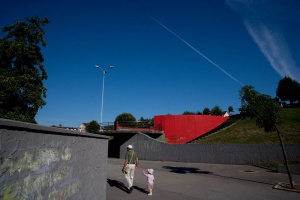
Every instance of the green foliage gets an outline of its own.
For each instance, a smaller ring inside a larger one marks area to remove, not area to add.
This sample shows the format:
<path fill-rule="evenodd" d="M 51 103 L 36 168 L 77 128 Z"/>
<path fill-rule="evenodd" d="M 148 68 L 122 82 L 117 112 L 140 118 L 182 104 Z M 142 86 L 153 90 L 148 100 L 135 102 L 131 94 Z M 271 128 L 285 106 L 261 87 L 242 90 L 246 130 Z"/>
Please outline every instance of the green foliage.
<path fill-rule="evenodd" d="M 278 113 L 280 107 L 276 101 L 272 99 L 269 95 L 261 94 L 254 90 L 254 87 L 250 86 L 245 86 L 241 89 L 240 94 L 240 96 L 242 104 L 242 110 L 245 117 L 248 117 L 256 119 L 256 125 L 261 128 L 265 128 L 264 129 L 267 133 L 276 129 L 276 124 L 280 123 L 279 122 L 279 118 Z"/>
<path fill-rule="evenodd" d="M 141 117 L 139 120 L 139 121 L 144 122 L 148 122 L 153 123 L 154 122 L 154 118 L 149 119 L 147 118 Z"/>
<path fill-rule="evenodd" d="M 99 131 L 100 130 L 100 126 L 97 121 L 93 120 L 94 121 L 89 122 L 85 129 L 87 133 L 88 132 L 91 133 L 95 133 Z"/>
<path fill-rule="evenodd" d="M 147 123 L 153 126 L 154 122 L 154 118 L 152 118 L 150 119 L 141 117 L 139 121 L 145 123 Z"/>
<path fill-rule="evenodd" d="M 290 103 L 292 106 L 295 102 L 300 101 L 300 84 L 296 81 L 288 77 L 285 77 L 279 81 L 278 86 L 276 92 L 277 97 L 282 101 L 290 101 Z"/>
<path fill-rule="evenodd" d="M 124 113 L 121 114 L 116 117 L 115 121 L 117 121 L 120 127 L 121 126 L 133 127 L 137 128 L 138 126 L 138 122 L 137 122 L 135 117 L 132 114 L 124 112 Z"/>
<path fill-rule="evenodd" d="M 280 119 L 278 115 L 279 108 L 280 108 L 277 102 L 272 99 L 271 98 L 270 96 L 262 94 L 261 94 L 257 96 L 256 106 L 255 111 L 256 109 L 256 125 L 261 128 L 263 128 L 266 132 L 270 132 L 276 130 L 276 124 L 278 124 L 280 123 Z"/>
<path fill-rule="evenodd" d="M 125 125 L 134 126 L 138 128 L 149 128 L 154 126 L 154 118 L 152 118 L 150 119 L 141 117 L 138 122 L 134 122 L 136 121 L 128 123 Z M 122 123 L 121 124 L 122 126 Z"/>
<path fill-rule="evenodd" d="M 266 134 L 264 129 L 257 127 L 255 119 L 246 118 L 239 121 L 235 124 L 227 128 L 194 142 L 198 144 L 247 144 L 260 144 L 258 143 L 267 144 L 278 144 L 279 142 L 278 137 L 275 130 Z M 292 108 L 284 109 L 286 108 L 281 108 L 278 113 L 280 118 L 283 123 L 278 126 L 282 133 L 282 136 L 286 144 L 300 144 L 300 108 Z"/>
<path fill-rule="evenodd" d="M 245 117 L 254 117 L 255 115 L 254 108 L 252 108 L 254 105 L 255 99 L 256 101 L 256 96 L 259 94 L 255 91 L 253 86 L 244 86 L 239 93 L 241 101 L 241 108 L 239 108 L 240 113 Z"/>
<path fill-rule="evenodd" d="M 204 108 L 202 112 L 204 116 L 205 115 L 209 115 L 210 113 L 210 109 L 208 108 Z"/>
<path fill-rule="evenodd" d="M 185 115 L 195 115 L 195 113 L 194 112 L 186 111 L 182 114 Z"/>
<path fill-rule="evenodd" d="M 234 112 L 234 110 L 232 106 L 229 106 L 228 109 L 228 113 Z"/>
<path fill-rule="evenodd" d="M 47 18 L 41 19 L 37 17 L 26 18 L 26 21 L 18 21 L 14 24 L 3 27 L 2 31 L 7 33 L 7 35 L 0 39 L 0 117 L 15 120 L 27 122 L 36 123 L 35 118 L 39 108 L 41 108 L 47 103 L 42 99 L 46 97 L 46 89 L 43 85 L 43 80 L 47 80 L 47 74 L 42 64 L 44 60 L 39 45 L 46 46 L 46 43 L 43 37 L 45 33 L 42 27 L 50 22 Z"/>
<path fill-rule="evenodd" d="M 162 137 L 161 137 L 157 139 L 159 142 L 167 143 L 168 142 L 168 138 Z"/>
<path fill-rule="evenodd" d="M 222 111 L 220 107 L 218 106 L 216 106 L 211 109 L 211 114 L 217 116 L 221 116 L 222 115 Z"/>
<path fill-rule="evenodd" d="M 122 122 L 131 122 L 129 121 L 133 122 L 134 121 L 135 123 L 136 119 L 132 114 L 124 112 L 124 113 L 121 114 L 116 117 L 115 121 Z"/>

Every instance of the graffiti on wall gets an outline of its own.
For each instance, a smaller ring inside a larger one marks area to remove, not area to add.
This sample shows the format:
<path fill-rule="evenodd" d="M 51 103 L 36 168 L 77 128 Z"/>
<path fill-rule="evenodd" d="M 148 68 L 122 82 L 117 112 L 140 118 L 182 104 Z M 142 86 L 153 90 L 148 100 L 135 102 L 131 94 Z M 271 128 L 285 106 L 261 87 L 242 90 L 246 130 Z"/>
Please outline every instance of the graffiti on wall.
<path fill-rule="evenodd" d="M 16 158 L 11 158 L 9 157 L 4 160 L 1 160 L 0 173 L 0 184 L 5 186 L 0 189 L 0 196 L 4 200 L 8 200 L 12 199 L 16 200 L 35 199 L 67 199 L 79 191 L 80 186 L 80 182 L 72 177 L 72 173 L 73 169 L 72 165 L 65 163 L 70 160 L 72 155 L 71 148 L 67 147 L 62 150 L 51 148 L 42 148 L 35 151 L 34 152 L 26 151 L 21 155 Z"/>

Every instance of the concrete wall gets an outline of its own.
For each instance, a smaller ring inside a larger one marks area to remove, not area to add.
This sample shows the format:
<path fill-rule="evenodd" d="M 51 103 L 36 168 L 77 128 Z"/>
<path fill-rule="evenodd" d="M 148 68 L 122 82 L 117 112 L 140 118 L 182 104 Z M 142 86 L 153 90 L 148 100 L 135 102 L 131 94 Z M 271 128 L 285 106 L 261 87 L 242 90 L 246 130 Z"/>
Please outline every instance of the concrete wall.
<path fill-rule="evenodd" d="M 120 147 L 120 158 L 124 159 L 127 145 L 132 144 L 139 157 L 139 159 L 144 160 L 165 161 L 186 162 L 208 163 L 223 164 L 249 164 L 272 163 L 284 163 L 282 151 L 279 144 L 272 144 L 268 145 L 264 144 L 171 144 L 163 143 L 153 139 L 146 135 L 142 134 L 136 134 Z M 288 159 L 291 161 L 300 161 L 300 144 L 290 144 L 285 146 L 287 151 Z"/>
<path fill-rule="evenodd" d="M 0 119 L 0 185 L 0 199 L 93 199 L 106 199 L 107 166 L 108 144 L 108 137 L 92 134 L 83 133 L 56 128 L 53 128 L 8 120 Z"/>

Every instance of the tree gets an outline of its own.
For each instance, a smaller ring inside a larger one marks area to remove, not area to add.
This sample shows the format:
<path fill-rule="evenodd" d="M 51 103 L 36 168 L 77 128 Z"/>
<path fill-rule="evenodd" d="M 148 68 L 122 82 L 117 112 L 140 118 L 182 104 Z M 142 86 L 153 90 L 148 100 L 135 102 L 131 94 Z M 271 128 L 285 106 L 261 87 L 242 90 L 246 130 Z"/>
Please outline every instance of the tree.
<path fill-rule="evenodd" d="M 139 121 L 143 122 L 147 122 L 152 123 L 154 122 L 154 118 L 150 118 L 152 119 L 148 118 L 140 117 Z"/>
<path fill-rule="evenodd" d="M 221 116 L 223 111 L 221 109 L 219 106 L 216 106 L 211 109 L 211 114 L 217 116 Z"/>
<path fill-rule="evenodd" d="M 45 33 L 42 27 L 50 22 L 47 18 L 41 19 L 37 17 L 26 18 L 26 21 L 18 21 L 14 24 L 3 27 L 2 31 L 8 33 L 5 37 L 0 39 L 0 117 L 15 120 L 33 123 L 36 123 L 35 118 L 39 108 L 41 108 L 47 103 L 42 99 L 46 97 L 46 89 L 43 85 L 43 80 L 47 80 L 47 74 L 42 64 L 44 60 L 41 53 L 41 49 L 39 45 L 46 46 L 46 43 L 43 37 Z"/>
<path fill-rule="evenodd" d="M 100 130 L 100 126 L 97 121 L 93 120 L 94 121 L 89 122 L 86 127 L 86 129 L 85 127 L 86 132 L 93 133 L 95 133 L 99 131 Z"/>
<path fill-rule="evenodd" d="M 139 120 L 138 127 L 142 128 L 146 128 L 153 127 L 154 125 L 154 118 L 149 119 L 147 118 L 141 117 Z"/>
<path fill-rule="evenodd" d="M 204 116 L 205 115 L 209 115 L 210 113 L 210 109 L 208 108 L 204 108 L 202 112 Z"/>
<path fill-rule="evenodd" d="M 256 98 L 256 96 L 259 94 L 255 91 L 253 86 L 244 86 L 239 93 L 241 101 L 241 108 L 239 108 L 240 113 L 245 117 L 251 117 L 251 118 L 255 117 L 254 108 L 253 108 Z"/>
<path fill-rule="evenodd" d="M 234 110 L 232 106 L 229 106 L 228 109 L 228 113 L 234 112 Z"/>
<path fill-rule="evenodd" d="M 185 115 L 195 115 L 195 113 L 194 112 L 186 111 L 182 114 Z"/>
<path fill-rule="evenodd" d="M 293 106 L 294 103 L 298 101 L 299 103 L 300 99 L 300 84 L 296 81 L 288 77 L 285 77 L 279 81 L 278 86 L 276 92 L 277 97 L 282 101 L 290 101 L 291 106 Z"/>
<path fill-rule="evenodd" d="M 125 112 L 121 114 L 116 117 L 115 121 L 121 122 L 132 121 L 136 121 L 136 118 L 130 113 Z"/>
<path fill-rule="evenodd" d="M 133 127 L 137 126 L 136 118 L 130 113 L 125 112 L 121 114 L 116 117 L 115 122 L 116 120 L 119 124 L 119 125 L 123 126 L 121 125 L 126 126 L 135 126 Z"/>
<path fill-rule="evenodd" d="M 126 125 L 135 126 L 136 124 L 136 119 L 132 114 L 125 112 L 121 114 L 116 117 L 115 121 L 116 121 L 121 125 L 125 124 Z"/>
<path fill-rule="evenodd" d="M 254 90 L 254 87 L 250 86 L 245 86 L 240 90 L 240 95 L 243 111 L 244 109 L 246 116 L 256 119 L 256 125 L 261 128 L 263 128 L 266 132 L 270 132 L 276 130 L 280 143 L 283 153 L 286 167 L 290 181 L 291 188 L 295 188 L 295 187 L 289 167 L 286 152 L 283 143 L 282 137 L 277 125 L 280 121 L 278 114 L 279 108 L 280 108 L 277 102 L 268 95 L 259 93 Z"/>

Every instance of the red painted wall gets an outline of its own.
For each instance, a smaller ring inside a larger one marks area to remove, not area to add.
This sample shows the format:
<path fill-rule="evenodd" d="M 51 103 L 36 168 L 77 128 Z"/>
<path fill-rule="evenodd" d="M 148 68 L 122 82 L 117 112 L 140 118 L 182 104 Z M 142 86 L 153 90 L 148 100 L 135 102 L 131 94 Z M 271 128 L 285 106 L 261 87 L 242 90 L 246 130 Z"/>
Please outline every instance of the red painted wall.
<path fill-rule="evenodd" d="M 158 116 L 154 116 L 154 124 L 161 124 L 162 129 L 164 132 L 166 140 L 167 139 L 166 143 L 177 144 L 183 144 L 192 140 L 204 134 L 218 126 L 226 121 L 228 117 L 217 116 L 207 115 L 162 115 Z"/>

